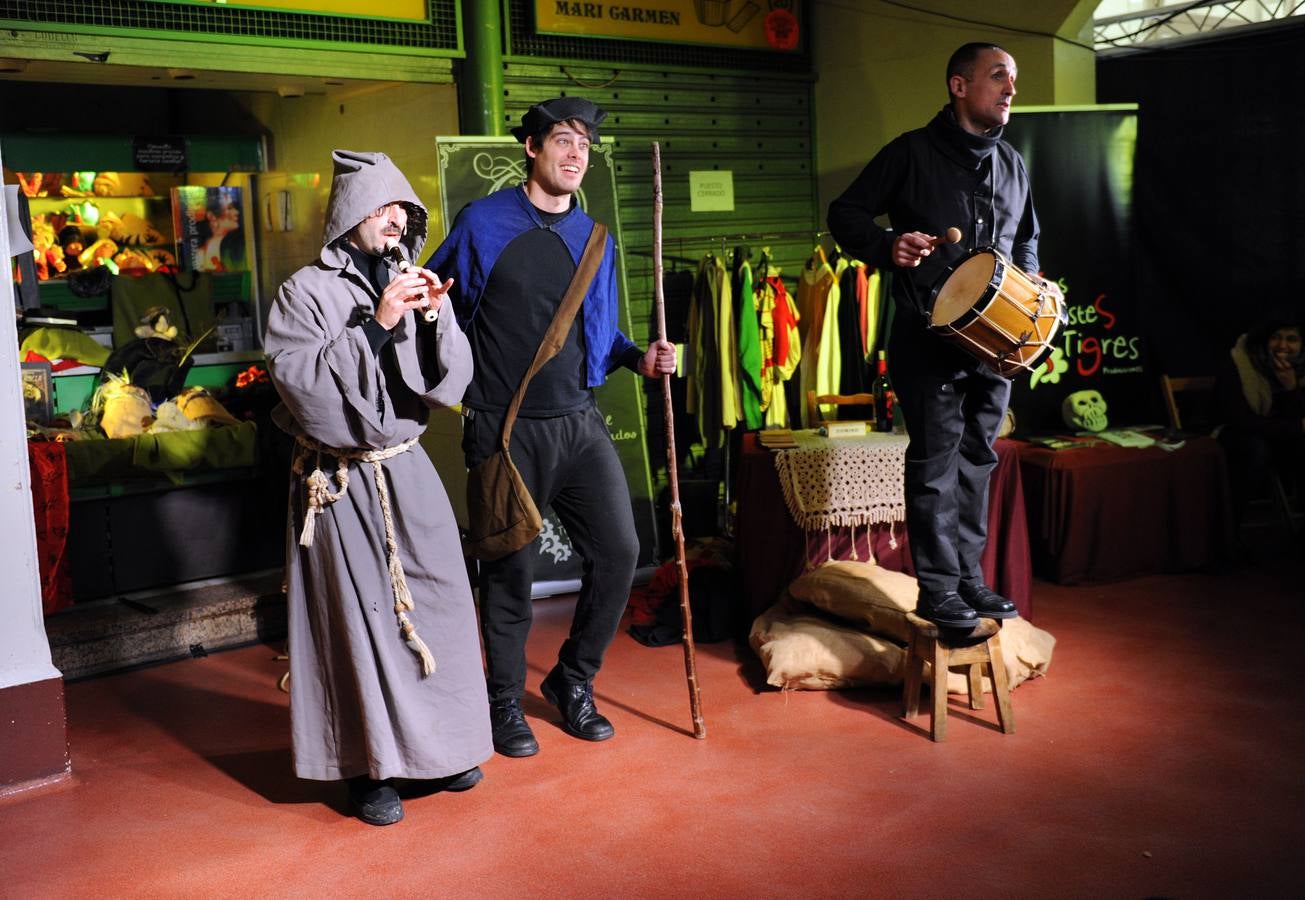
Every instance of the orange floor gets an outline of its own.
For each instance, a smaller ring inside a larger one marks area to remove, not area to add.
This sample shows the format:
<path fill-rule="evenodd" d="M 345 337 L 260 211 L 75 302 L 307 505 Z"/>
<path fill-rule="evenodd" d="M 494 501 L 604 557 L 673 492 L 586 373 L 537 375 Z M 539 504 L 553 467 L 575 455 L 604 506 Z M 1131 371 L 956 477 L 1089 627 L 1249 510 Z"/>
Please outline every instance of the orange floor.
<path fill-rule="evenodd" d="M 283 669 L 272 647 L 259 646 L 68 685 L 68 718 L 75 777 L 59 787 L 0 800 L 0 897 L 335 896 L 577 897 L 1300 896 L 1305 886 L 1305 765 L 1298 641 L 1302 597 L 1298 565 L 1284 561 L 1267 572 L 1157 577 L 1090 589 L 1035 585 L 1035 621 L 1059 639 L 1049 676 L 1014 691 L 1016 734 L 1000 735 L 991 708 L 974 714 L 954 703 L 947 742 L 933 745 L 919 726 L 899 722 L 896 692 L 782 693 L 762 688 L 752 655 L 727 643 L 699 647 L 707 740 L 692 739 L 680 649 L 645 649 L 622 633 L 596 686 L 597 700 L 617 729 L 615 740 L 594 746 L 566 737 L 536 689 L 569 622 L 571 598 L 540 601 L 530 647 L 531 683 L 526 705 L 543 749 L 535 759 L 488 761 L 485 781 L 470 793 L 409 799 L 404 823 L 373 828 L 343 814 L 342 788 L 295 780 L 290 774 L 286 698 L 274 685 Z"/>

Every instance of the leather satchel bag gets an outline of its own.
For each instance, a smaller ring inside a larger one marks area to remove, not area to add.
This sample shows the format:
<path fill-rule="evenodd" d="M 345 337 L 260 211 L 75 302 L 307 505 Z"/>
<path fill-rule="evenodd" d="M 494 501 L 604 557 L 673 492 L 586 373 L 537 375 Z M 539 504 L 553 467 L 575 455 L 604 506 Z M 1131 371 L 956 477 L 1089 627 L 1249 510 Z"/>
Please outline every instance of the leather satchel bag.
<path fill-rule="evenodd" d="M 529 544 L 542 531 L 542 517 L 509 453 L 510 434 L 530 380 L 562 347 L 574 318 L 602 261 L 608 229 L 601 223 L 595 223 L 574 276 L 530 366 L 513 397 L 503 421 L 499 449 L 469 471 L 467 485 L 468 527 L 464 542 L 464 554 L 489 562 L 502 558 Z"/>

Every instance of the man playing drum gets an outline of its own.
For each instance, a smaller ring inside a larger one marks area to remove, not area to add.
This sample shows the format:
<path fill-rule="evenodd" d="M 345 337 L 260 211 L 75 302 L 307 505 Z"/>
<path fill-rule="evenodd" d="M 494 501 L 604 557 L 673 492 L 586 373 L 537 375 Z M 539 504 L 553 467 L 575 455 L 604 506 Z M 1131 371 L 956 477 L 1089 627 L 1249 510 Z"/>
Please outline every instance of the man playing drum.
<path fill-rule="evenodd" d="M 829 209 L 828 227 L 845 252 L 892 272 L 896 311 L 888 346 L 889 370 L 909 436 L 905 475 L 908 535 L 919 584 L 918 614 L 945 627 L 972 628 L 979 617 L 1010 618 L 1017 615 L 1014 604 L 990 589 L 982 580 L 980 558 L 986 540 L 988 481 L 997 459 L 993 447 L 1010 395 L 1009 380 L 930 330 L 931 291 L 966 254 L 989 246 L 1027 273 L 1038 273 L 1038 227 L 1025 165 L 1017 151 L 1001 139 L 1016 89 L 1017 66 L 1010 54 L 994 44 L 972 43 L 960 47 L 948 61 L 946 76 L 950 101 L 925 127 L 902 134 L 882 149 Z M 1038 279 L 1038 284 L 1059 303 L 1063 301 L 1057 288 Z M 887 214 L 892 230 L 879 227 L 874 218 Z"/>

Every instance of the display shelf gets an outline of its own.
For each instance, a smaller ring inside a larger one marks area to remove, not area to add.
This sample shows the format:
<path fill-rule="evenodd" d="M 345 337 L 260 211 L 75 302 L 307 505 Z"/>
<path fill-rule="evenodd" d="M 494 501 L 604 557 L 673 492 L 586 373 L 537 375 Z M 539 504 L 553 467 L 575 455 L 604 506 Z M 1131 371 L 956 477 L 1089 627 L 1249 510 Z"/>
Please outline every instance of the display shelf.
<path fill-rule="evenodd" d="M 70 487 L 69 498 L 71 503 L 154 493 L 210 485 L 227 485 L 256 480 L 261 476 L 261 469 L 257 466 L 184 472 L 176 472 L 165 475 L 153 475 L 104 483 Z"/>
<path fill-rule="evenodd" d="M 6 166 L 19 171 L 130 171 L 137 166 L 132 135 L 82 134 L 71 132 L 56 135 L 0 132 L 0 141 Z M 260 136 L 185 136 L 184 141 L 186 152 L 186 169 L 193 172 L 256 172 L 265 169 L 264 139 Z"/>

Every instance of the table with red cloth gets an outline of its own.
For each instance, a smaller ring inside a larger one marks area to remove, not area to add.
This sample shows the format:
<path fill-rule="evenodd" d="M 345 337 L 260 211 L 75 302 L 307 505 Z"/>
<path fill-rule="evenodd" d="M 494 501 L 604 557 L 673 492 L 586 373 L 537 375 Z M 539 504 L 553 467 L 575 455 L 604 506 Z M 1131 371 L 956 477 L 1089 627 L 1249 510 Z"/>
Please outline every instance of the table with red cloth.
<path fill-rule="evenodd" d="M 67 552 L 70 515 L 69 489 L 65 444 L 51 441 L 29 441 L 28 445 L 32 495 L 44 614 L 49 615 L 73 604 L 71 571 Z"/>
<path fill-rule="evenodd" d="M 1225 462 L 1219 443 L 1210 437 L 1192 437 L 1177 449 L 1123 447 L 1104 442 L 1088 446 L 1054 450 L 1021 442 L 1018 452 L 1028 510 L 1030 539 L 1035 569 L 1039 575 L 1063 584 L 1103 582 L 1150 574 L 1198 569 L 1225 556 L 1229 544 L 1230 524 Z"/>
<path fill-rule="evenodd" d="M 754 616 L 772 605 L 791 581 L 810 567 L 829 559 L 871 559 L 886 567 L 914 575 L 906 526 L 901 522 L 803 532 L 786 507 L 772 450 L 763 449 L 755 433 L 744 434 L 735 485 L 737 508 L 735 535 L 745 601 Z M 1028 538 L 1018 456 L 1013 442 L 1002 438 L 996 445 L 998 460 L 990 482 L 988 543 L 982 558 L 983 577 L 990 586 L 1013 601 L 1024 618 L 1032 618 L 1032 580 Z"/>

